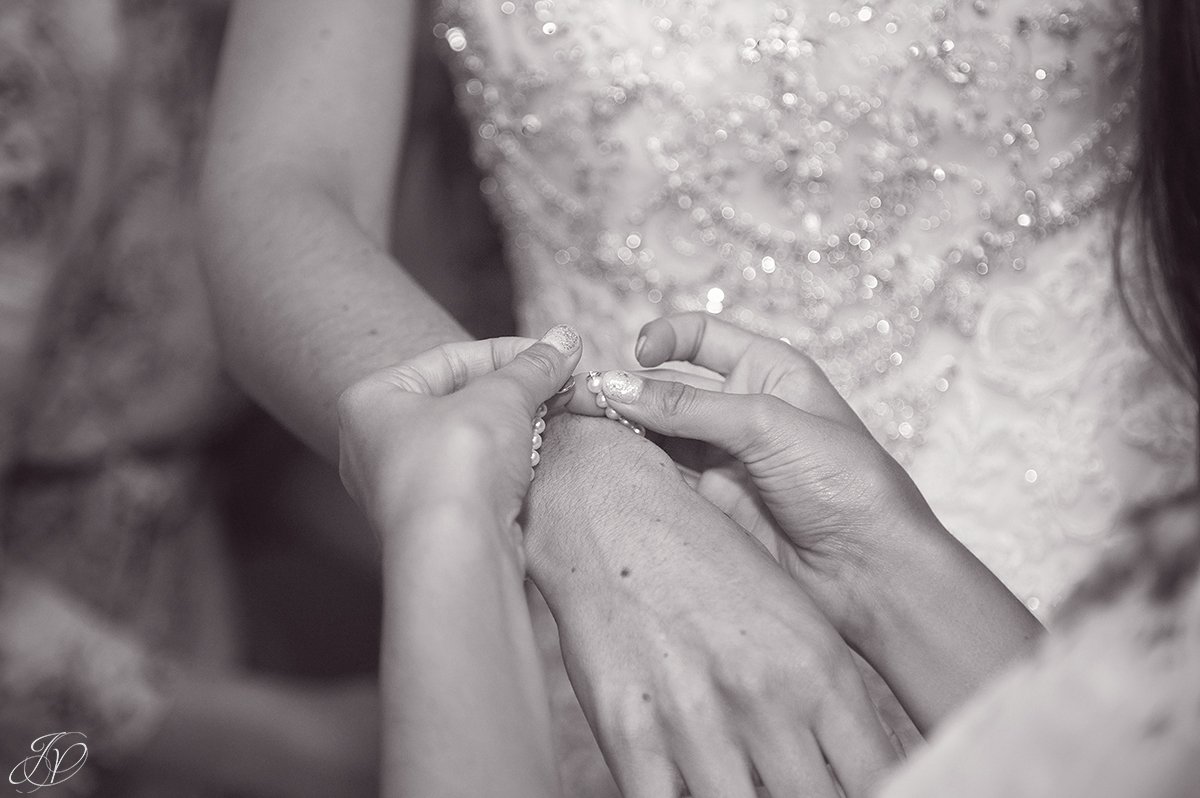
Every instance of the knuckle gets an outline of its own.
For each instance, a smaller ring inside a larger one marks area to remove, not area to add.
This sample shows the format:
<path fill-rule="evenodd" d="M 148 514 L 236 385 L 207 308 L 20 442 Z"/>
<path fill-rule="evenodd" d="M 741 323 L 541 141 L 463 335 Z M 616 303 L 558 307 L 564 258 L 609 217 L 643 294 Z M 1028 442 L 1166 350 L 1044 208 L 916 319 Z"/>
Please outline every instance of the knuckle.
<path fill-rule="evenodd" d="M 457 413 L 441 419 L 438 434 L 443 449 L 454 451 L 479 451 L 487 448 L 494 443 L 496 433 L 493 426 L 488 424 L 468 413 Z"/>
<path fill-rule="evenodd" d="M 778 679 L 772 668 L 764 663 L 744 659 L 729 662 L 722 667 L 719 673 L 719 679 L 725 693 L 744 702 L 746 698 L 755 699 L 774 694 L 774 689 L 777 685 Z"/>
<path fill-rule="evenodd" d="M 843 694 L 857 676 L 853 661 L 843 646 L 836 645 L 833 640 L 822 639 L 810 641 L 807 655 L 800 660 L 801 677 L 814 688 L 811 693 L 820 704 L 834 696 Z"/>
<path fill-rule="evenodd" d="M 413 393 L 433 394 L 432 386 L 427 377 L 416 368 L 406 363 L 385 368 L 366 379 L 378 387 L 389 386 Z"/>
<path fill-rule="evenodd" d="M 456 389 L 466 384 L 469 379 L 469 369 L 462 357 L 455 349 L 444 344 L 437 347 L 437 351 L 445 363 L 451 378 L 451 385 Z"/>
<path fill-rule="evenodd" d="M 480 486 L 479 478 L 505 459 L 503 454 L 511 449 L 505 446 L 502 434 L 484 419 L 470 411 L 439 414 L 432 429 L 414 430 L 412 438 L 405 442 L 401 455 L 408 463 L 408 472 L 414 474 L 418 480 L 428 480 L 428 484 L 440 488 L 447 482 L 452 482 L 456 487 L 446 489 L 457 494 L 465 485 Z"/>
<path fill-rule="evenodd" d="M 747 397 L 745 411 L 745 422 L 751 439 L 757 441 L 768 440 L 778 433 L 781 422 L 782 402 L 774 397 L 764 394 L 756 394 Z"/>
<path fill-rule="evenodd" d="M 697 391 L 693 386 L 679 382 L 668 382 L 663 387 L 658 398 L 659 408 L 665 417 L 673 417 L 687 414 L 694 408 L 697 398 Z"/>
<path fill-rule="evenodd" d="M 675 692 L 666 703 L 666 717 L 670 720 L 670 725 L 676 728 L 694 728 L 703 724 L 713 712 L 715 701 L 713 692 L 699 689 L 684 689 Z M 716 695 L 722 695 L 719 691 Z"/>
<path fill-rule="evenodd" d="M 557 370 L 557 363 L 549 354 L 539 347 L 529 349 L 522 353 L 521 357 L 534 369 L 541 375 L 550 378 L 554 376 Z"/>
<path fill-rule="evenodd" d="M 658 725 L 655 713 L 650 703 L 644 700 L 642 696 L 650 694 L 642 690 L 623 689 L 618 697 L 614 699 L 603 725 L 607 729 L 608 744 L 617 751 L 627 754 L 648 748 L 658 738 Z"/>
<path fill-rule="evenodd" d="M 377 397 L 381 386 L 375 374 L 371 375 L 345 388 L 339 395 L 336 402 L 336 408 L 340 425 L 344 428 L 353 424 L 363 410 L 371 406 Z"/>

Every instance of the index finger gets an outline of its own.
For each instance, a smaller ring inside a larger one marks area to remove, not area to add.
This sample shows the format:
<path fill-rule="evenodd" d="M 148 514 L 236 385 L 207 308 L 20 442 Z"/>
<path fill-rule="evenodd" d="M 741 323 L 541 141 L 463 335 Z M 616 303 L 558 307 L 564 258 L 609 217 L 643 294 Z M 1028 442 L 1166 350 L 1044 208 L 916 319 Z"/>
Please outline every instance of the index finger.
<path fill-rule="evenodd" d="M 444 396 L 460 389 L 472 379 L 490 373 L 512 361 L 519 353 L 535 343 L 536 339 L 517 337 L 502 337 L 491 339 L 450 343 L 430 349 L 387 371 L 385 377 L 402 390 L 434 396 Z"/>
<path fill-rule="evenodd" d="M 583 372 L 575 376 L 576 389 L 562 408 L 577 415 L 604 416 L 606 404 L 597 403 L 598 395 L 584 388 L 590 375 L 598 372 Z M 698 374 L 665 367 L 642 370 L 633 373 L 645 378 L 682 382 L 704 390 L 721 391 L 723 382 L 719 379 Z"/>
<path fill-rule="evenodd" d="M 641 329 L 636 355 L 643 366 L 656 366 L 668 360 L 687 361 L 727 376 L 751 350 L 785 346 L 787 354 L 794 355 L 794 351 L 783 342 L 764 337 L 714 317 L 707 312 L 688 312 L 663 317 L 650 322 Z"/>
<path fill-rule="evenodd" d="M 651 365 L 664 359 L 689 361 L 728 377 L 740 363 L 745 363 L 750 385 L 742 385 L 738 390 L 769 393 L 802 410 L 852 426 L 859 426 L 862 422 L 832 384 L 818 364 L 783 340 L 759 335 L 703 312 L 691 312 L 667 316 L 654 320 L 643 327 L 638 356 L 643 365 Z"/>

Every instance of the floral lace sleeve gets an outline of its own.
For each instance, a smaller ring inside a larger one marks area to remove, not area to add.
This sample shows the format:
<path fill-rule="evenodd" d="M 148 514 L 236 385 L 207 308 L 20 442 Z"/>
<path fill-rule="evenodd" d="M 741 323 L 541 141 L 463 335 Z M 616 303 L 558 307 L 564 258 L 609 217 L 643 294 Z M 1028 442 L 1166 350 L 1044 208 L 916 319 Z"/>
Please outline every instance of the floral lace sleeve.
<path fill-rule="evenodd" d="M 89 758 L 101 766 L 114 766 L 141 748 L 158 726 L 169 704 L 163 687 L 168 675 L 164 667 L 134 638 L 111 626 L 46 582 L 10 567 L 0 572 L 0 756 L 5 773 L 30 753 L 30 744 L 43 735 L 60 732 L 79 732 L 86 735 Z M 85 789 L 87 768 L 70 782 L 80 781 L 73 789 Z"/>

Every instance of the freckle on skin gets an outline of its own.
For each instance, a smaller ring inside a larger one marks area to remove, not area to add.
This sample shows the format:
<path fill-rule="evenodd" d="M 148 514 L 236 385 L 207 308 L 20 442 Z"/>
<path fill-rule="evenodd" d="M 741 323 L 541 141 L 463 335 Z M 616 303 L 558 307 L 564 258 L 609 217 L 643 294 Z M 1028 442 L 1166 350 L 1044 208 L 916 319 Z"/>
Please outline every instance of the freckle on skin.
<path fill-rule="evenodd" d="M 576 573 L 577 570 L 576 567 L 573 567 L 569 570 L 571 570 L 571 573 Z"/>
<path fill-rule="evenodd" d="M 746 636 L 746 630 L 743 629 L 739 631 L 742 636 Z"/>
<path fill-rule="evenodd" d="M 372 336 L 377 336 L 378 334 L 378 330 L 374 328 L 370 329 L 368 334 Z"/>
<path fill-rule="evenodd" d="M 626 567 L 621 569 L 620 574 L 621 577 L 624 578 L 629 576 L 631 571 L 628 567 Z"/>
<path fill-rule="evenodd" d="M 650 702 L 651 698 L 650 694 L 646 693 L 642 693 L 642 700 L 645 702 Z"/>

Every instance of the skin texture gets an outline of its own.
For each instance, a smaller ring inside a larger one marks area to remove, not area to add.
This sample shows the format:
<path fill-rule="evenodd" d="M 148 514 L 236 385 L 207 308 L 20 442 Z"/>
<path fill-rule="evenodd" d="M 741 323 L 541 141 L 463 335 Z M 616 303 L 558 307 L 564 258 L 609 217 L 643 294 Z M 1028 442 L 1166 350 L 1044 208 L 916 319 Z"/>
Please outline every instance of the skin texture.
<path fill-rule="evenodd" d="M 514 338 L 446 345 L 371 376 L 344 394 L 340 403 L 343 476 L 368 513 L 383 542 L 385 594 L 381 676 L 383 696 L 383 795 L 388 796 L 487 794 L 503 796 L 559 796 L 546 691 L 523 588 L 525 554 L 516 521 L 530 481 L 531 421 L 538 407 L 568 379 L 582 352 L 577 334 L 558 327 L 546 337 L 556 345 Z M 371 502 L 364 476 L 385 472 L 400 488 L 393 502 Z M 377 445 L 380 433 L 407 441 L 403 450 Z"/>
<path fill-rule="evenodd" d="M 864 795 L 895 756 L 871 706 L 848 649 L 808 597 L 757 542 L 709 503 L 697 515 L 693 492 L 661 449 L 606 421 L 611 433 L 638 443 L 625 457 L 613 457 L 598 436 L 582 435 L 575 418 L 557 418 L 548 431 L 545 463 L 565 452 L 584 452 L 593 480 L 610 495 L 598 523 L 576 533 L 583 556 L 563 558 L 560 550 L 537 546 L 533 537 L 543 521 L 534 504 L 527 521 L 529 569 L 559 623 L 568 673 L 625 796 L 667 795 L 679 772 L 694 795 L 752 795 L 751 768 L 778 794 L 836 795 L 819 757 L 823 751 L 848 795 Z M 530 498 L 570 502 L 570 494 L 561 490 L 563 471 L 549 471 L 534 481 Z M 619 483 L 622 474 L 651 474 L 657 471 L 668 476 L 664 483 Z M 653 513 L 651 522 L 631 526 L 626 519 Z M 580 599 L 595 594 L 610 597 L 607 606 Z"/>
<path fill-rule="evenodd" d="M 558 336 L 573 346 L 570 359 L 544 343 L 530 348 L 498 371 L 471 381 L 470 376 L 510 359 L 521 338 L 448 345 L 371 376 L 344 393 L 340 405 L 343 477 L 367 510 L 385 545 L 387 595 L 383 671 L 385 702 L 385 793 L 390 794 L 461 794 L 471 779 L 500 794 L 548 794 L 555 782 L 544 696 L 519 580 L 526 564 L 516 521 L 528 481 L 529 420 L 538 400 L 567 378 L 580 355 L 578 336 Z M 821 756 L 823 750 L 849 795 L 866 795 L 895 757 L 847 651 L 834 629 L 769 555 L 710 504 L 697 529 L 656 520 L 615 544 L 609 539 L 588 566 L 557 567 L 555 548 L 530 544 L 530 575 L 538 575 L 551 608 L 562 621 L 565 661 L 625 795 L 657 795 L 683 781 L 698 795 L 753 795 L 753 771 L 777 794 L 837 795 Z M 694 494 L 660 450 L 638 439 L 642 465 L 669 474 L 670 494 L 656 506 L 694 502 Z M 370 479 L 379 472 L 400 489 L 390 502 L 371 501 Z M 549 433 L 551 453 L 588 449 L 590 437 L 568 443 L 566 429 Z M 458 562 L 479 572 L 489 556 L 495 567 L 467 590 L 454 572 Z M 616 595 L 600 615 L 594 602 L 578 602 L 578 586 Z M 694 603 L 684 611 L 668 601 L 667 584 L 688 590 Z M 554 496 L 562 470 L 534 482 Z M 610 506 L 641 506 L 648 496 L 642 491 Z M 671 541 L 683 542 L 681 555 L 662 561 Z M 601 477 L 614 475 L 631 463 L 609 462 Z M 450 765 L 464 755 L 476 764 L 465 772 Z M 407 441 L 402 451 L 379 443 L 397 438 Z M 765 583 L 768 602 L 752 596 Z M 757 623 L 748 629 L 742 622 L 753 611 Z M 646 556 L 645 539 L 661 543 Z M 488 529 L 482 540 L 469 529 Z M 536 511 L 526 525 L 537 527 Z"/>
<path fill-rule="evenodd" d="M 253 396 L 314 448 L 332 460 L 340 448 L 335 408 L 344 390 L 430 347 L 466 338 L 456 323 L 427 297 L 384 251 L 392 176 L 403 128 L 412 17 L 411 4 L 384 0 L 351 0 L 336 5 L 313 0 L 257 0 L 236 6 L 225 45 L 201 198 L 206 271 L 224 354 L 233 373 Z M 752 746 L 813 704 L 787 700 L 790 690 L 729 692 L 719 705 L 728 709 L 724 736 L 708 735 L 681 713 L 656 712 L 641 726 L 616 723 L 625 696 L 603 689 L 606 660 L 585 653 L 605 651 L 613 626 L 623 627 L 630 651 L 649 651 L 669 618 L 691 618 L 671 633 L 690 654 L 670 664 L 644 662 L 639 679 L 680 685 L 679 705 L 692 706 L 687 685 L 704 684 L 705 696 L 720 689 L 742 629 L 752 638 L 776 641 L 782 659 L 803 661 L 812 647 L 831 647 L 828 625 L 782 627 L 785 605 L 806 605 L 803 594 L 721 514 L 695 493 L 684 490 L 674 469 L 641 440 L 603 420 L 563 418 L 551 425 L 548 455 L 536 481 L 554 488 L 531 495 L 526 536 L 532 578 L 549 600 L 569 644 L 572 679 L 590 721 L 628 794 L 644 794 L 681 771 L 696 795 L 715 795 L 725 788 L 706 768 L 719 761 L 748 784 Z M 358 498 L 364 507 L 397 506 L 386 473 L 367 468 L 358 480 Z M 593 589 L 601 582 L 569 578 L 569 568 L 582 562 L 610 570 L 594 579 L 620 581 L 622 592 Z M 845 668 L 837 682 L 852 685 L 836 695 L 858 696 L 848 655 L 817 657 L 823 667 Z M 664 749 L 649 769 L 634 756 L 648 725 Z M 865 760 L 847 776 L 857 795 L 879 762 Z M 659 563 L 656 579 L 621 579 L 620 570 Z M 664 620 L 650 626 L 638 619 L 652 605 Z M 722 586 L 716 576 L 745 566 L 746 573 Z M 404 440 L 363 434 L 398 449 Z M 799 639 L 811 629 L 823 635 L 813 642 Z M 820 719 L 808 717 L 806 727 L 811 737 Z M 846 711 L 866 724 L 858 704 Z M 372 456 L 370 463 L 390 463 L 389 456 Z M 609 461 L 601 480 L 597 461 Z"/>
<path fill-rule="evenodd" d="M 763 540 L 849 641 L 883 675 L 920 728 L 927 731 L 1012 660 L 1030 651 L 1041 635 L 1040 625 L 994 576 L 942 527 L 906 473 L 876 442 L 815 363 L 784 342 L 759 337 L 702 313 L 676 315 L 653 321 L 643 328 L 637 351 L 642 364 L 655 367 L 666 361 L 688 361 L 716 372 L 722 379 L 666 380 L 617 372 L 605 374 L 601 387 L 612 409 L 654 431 L 710 442 L 741 462 L 710 470 L 700 479 L 700 490 Z"/>

